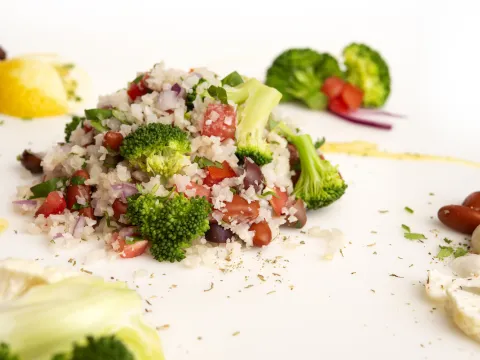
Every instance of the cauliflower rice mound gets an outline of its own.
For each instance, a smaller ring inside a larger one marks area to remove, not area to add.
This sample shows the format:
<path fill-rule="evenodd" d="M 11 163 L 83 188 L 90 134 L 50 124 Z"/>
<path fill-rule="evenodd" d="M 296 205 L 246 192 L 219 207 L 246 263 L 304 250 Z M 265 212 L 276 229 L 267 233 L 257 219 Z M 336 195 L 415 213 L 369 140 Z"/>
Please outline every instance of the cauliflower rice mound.
<path fill-rule="evenodd" d="M 64 177 L 69 178 L 78 170 L 86 170 L 91 178 L 84 183 L 92 188 L 90 203 L 94 217 L 80 215 L 78 211 L 65 209 L 64 213 L 45 216 L 39 213 L 28 227 L 28 231 L 33 234 L 46 234 L 53 245 L 68 248 L 81 242 L 99 240 L 105 242 L 106 255 L 119 250 L 112 235 L 130 224 L 124 214 L 116 218 L 113 206 L 116 199 L 122 199 L 131 194 L 133 186 L 142 193 L 152 193 L 158 196 L 168 196 L 173 188 L 189 197 L 194 196 L 196 190 L 188 185 L 194 183 L 202 186 L 207 175 L 206 170 L 194 160 L 200 157 L 215 163 L 227 163 L 236 174 L 210 187 L 212 209 L 211 220 L 215 220 L 225 228 L 230 229 L 233 235 L 225 244 L 216 244 L 209 242 L 203 237 L 194 240 L 192 246 L 186 250 L 186 257 L 182 262 L 188 266 L 195 266 L 202 263 L 212 264 L 219 259 L 231 259 L 240 255 L 242 245 L 252 247 L 254 232 L 249 230 L 253 223 L 266 222 L 270 228 L 274 239 L 283 223 L 296 222 L 292 178 L 293 173 L 289 163 L 289 152 L 287 141 L 276 133 L 265 131 L 265 136 L 273 154 L 273 161 L 260 167 L 265 181 L 261 193 L 252 186 L 245 188 L 244 183 L 245 172 L 240 160 L 236 155 L 236 142 L 230 138 L 202 135 L 204 126 L 216 121 L 219 115 L 214 110 L 205 118 L 209 106 L 222 105 L 221 101 L 208 96 L 201 96 L 211 85 L 222 86 L 219 76 L 204 68 L 193 69 L 189 72 L 165 68 L 164 63 L 158 63 L 147 73 L 138 74 L 149 92 L 132 99 L 127 88 L 99 98 L 98 109 L 115 109 L 122 114 L 122 120 L 112 117 L 101 120 L 101 125 L 110 131 L 119 132 L 124 138 L 143 125 L 154 123 L 173 125 L 189 133 L 192 151 L 184 158 L 180 171 L 167 179 L 132 166 L 127 160 L 123 159 L 112 165 L 112 151 L 104 146 L 104 132 L 92 131 L 90 120 L 86 120 L 71 133 L 69 142 L 57 144 L 44 154 L 42 163 L 44 175 L 37 183 L 54 178 Z M 260 206 L 258 217 L 254 220 L 222 222 L 226 204 L 231 201 L 235 193 L 250 203 L 256 200 Z M 15 206 L 20 212 L 32 215 L 38 211 L 43 201 L 27 200 L 33 195 L 29 187 L 19 187 Z M 279 215 L 274 212 L 271 204 L 274 188 L 287 194 L 288 200 Z M 224 121 L 227 126 L 236 120 L 226 116 Z M 85 199 L 77 197 L 77 204 L 85 205 Z M 188 109 L 187 100 L 189 96 L 194 108 Z M 230 101 L 229 105 L 236 109 L 236 104 Z"/>

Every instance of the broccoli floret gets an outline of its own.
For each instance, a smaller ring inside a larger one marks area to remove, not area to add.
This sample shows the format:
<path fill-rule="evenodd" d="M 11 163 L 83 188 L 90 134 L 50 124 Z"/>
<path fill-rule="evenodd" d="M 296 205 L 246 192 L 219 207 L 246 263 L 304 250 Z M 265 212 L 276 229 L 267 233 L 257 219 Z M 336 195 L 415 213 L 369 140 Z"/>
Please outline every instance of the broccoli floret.
<path fill-rule="evenodd" d="M 323 81 L 330 76 L 335 76 L 344 77 L 335 58 L 328 54 L 321 54 L 311 49 L 306 48 L 302 49 L 294 48 L 285 51 L 278 56 L 267 71 L 266 78 L 266 84 L 279 90 L 283 94 L 282 101 L 287 102 L 296 100 L 305 103 L 309 108 L 318 110 L 325 109 L 327 105 L 327 97 L 320 91 Z"/>
<path fill-rule="evenodd" d="M 134 360 L 135 358 L 123 342 L 112 335 L 113 336 L 106 336 L 95 338 L 92 336 L 88 336 L 85 343 L 81 345 L 79 344 L 74 344 L 71 354 L 58 354 L 53 357 L 52 360 Z"/>
<path fill-rule="evenodd" d="M 346 73 L 346 80 L 362 89 L 364 93 L 363 104 L 366 107 L 381 107 L 386 101 L 390 93 L 390 88 L 391 82 L 388 65 L 378 52 L 363 44 L 352 43 L 343 50 L 343 54 L 347 70 Z"/>
<path fill-rule="evenodd" d="M 141 126 L 134 132 L 125 137 L 120 148 L 120 154 L 124 157 L 134 166 L 136 166 L 147 172 L 164 176 L 165 178 L 169 178 L 181 169 L 185 156 L 191 149 L 188 134 L 177 127 L 157 123 L 153 123 L 145 126 Z"/>
<path fill-rule="evenodd" d="M 211 206 L 207 200 L 203 197 L 186 198 L 183 194 L 176 194 L 171 198 L 164 198 L 149 194 L 132 196 L 128 198 L 128 204 L 126 216 L 130 220 L 132 224 L 137 226 L 141 234 L 151 242 L 151 246 L 150 251 L 154 258 L 160 261 L 179 261 L 185 258 L 185 249 L 191 246 L 191 241 L 203 235 L 209 228 L 209 215 L 211 211 Z"/>
<path fill-rule="evenodd" d="M 309 209 L 316 209 L 327 206 L 339 199 L 345 192 L 347 186 L 336 168 L 329 161 L 321 159 L 309 134 L 297 135 L 284 123 L 279 123 L 274 125 L 274 129 L 282 135 L 286 137 L 288 141 L 294 145 L 298 151 L 300 162 L 300 176 L 294 188 L 294 193 L 296 197 L 302 199 L 306 204 Z"/>
<path fill-rule="evenodd" d="M 85 117 L 73 116 L 71 121 L 65 125 L 65 141 L 69 143 L 70 139 L 72 132 L 82 125 L 85 120 Z"/>
<path fill-rule="evenodd" d="M 0 360 L 19 360 L 19 358 L 18 356 L 13 354 L 11 351 L 10 347 L 6 344 L 4 343 L 0 343 Z"/>
<path fill-rule="evenodd" d="M 248 157 L 252 159 L 257 165 L 263 165 L 272 161 L 272 153 L 268 144 L 265 138 L 265 129 L 270 115 L 272 111 L 278 104 L 282 96 L 280 92 L 273 88 L 267 86 L 255 79 L 250 79 L 245 82 L 235 87 L 228 87 L 226 91 L 228 99 L 238 104 L 237 115 L 237 125 L 236 132 L 237 150 L 236 155 L 241 159 Z"/>

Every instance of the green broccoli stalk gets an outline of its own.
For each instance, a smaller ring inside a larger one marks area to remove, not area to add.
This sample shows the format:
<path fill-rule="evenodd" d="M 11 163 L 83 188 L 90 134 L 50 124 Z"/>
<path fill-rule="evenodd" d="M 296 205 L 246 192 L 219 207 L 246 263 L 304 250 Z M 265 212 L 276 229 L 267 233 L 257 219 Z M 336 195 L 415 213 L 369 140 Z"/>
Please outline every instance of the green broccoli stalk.
<path fill-rule="evenodd" d="M 183 165 L 186 153 L 190 152 L 190 142 L 187 133 L 174 126 L 157 123 L 154 123 L 139 127 L 136 131 L 126 136 L 120 148 L 120 154 L 124 157 L 134 166 L 138 167 L 147 172 L 160 175 L 169 178 L 180 170 Z"/>
<path fill-rule="evenodd" d="M 80 345 L 78 344 L 74 344 L 72 354 L 63 354 L 55 355 L 51 360 L 135 360 L 135 358 L 122 341 L 118 340 L 115 336 L 106 336 L 95 338 L 91 336 L 88 336 L 85 344 Z"/>
<path fill-rule="evenodd" d="M 336 59 L 328 54 L 321 54 L 309 48 L 302 49 L 294 48 L 285 51 L 278 56 L 267 71 L 266 78 L 266 84 L 275 88 L 283 94 L 282 102 L 296 101 L 300 101 L 306 104 L 309 108 L 318 110 L 325 109 L 327 105 L 327 97 L 320 91 L 323 81 L 330 76 L 344 77 Z"/>
<path fill-rule="evenodd" d="M 133 225 L 137 226 L 140 233 L 151 242 L 150 252 L 157 261 L 168 261 L 172 262 L 179 261 L 185 258 L 185 249 L 191 246 L 192 240 L 199 238 L 209 229 L 209 215 L 211 211 L 211 206 L 207 200 L 203 197 L 186 198 L 183 194 L 176 194 L 171 198 L 160 197 L 150 194 L 145 194 L 141 195 L 136 195 L 128 198 L 128 205 L 126 215 Z"/>
<path fill-rule="evenodd" d="M 245 82 L 235 87 L 227 87 L 226 91 L 228 100 L 232 101 L 239 105 L 237 111 L 237 125 L 236 132 L 237 150 L 236 154 L 241 159 L 248 157 L 252 159 L 256 164 L 263 165 L 272 161 L 272 153 L 268 144 L 265 138 L 265 129 L 270 115 L 272 111 L 278 104 L 282 96 L 280 92 L 273 88 L 267 86 L 255 79 L 250 79 Z"/>
<path fill-rule="evenodd" d="M 0 360 L 20 360 L 18 356 L 13 354 L 10 348 L 10 346 L 4 343 L 0 343 Z"/>
<path fill-rule="evenodd" d="M 295 146 L 299 154 L 301 174 L 294 188 L 294 193 L 296 197 L 303 200 L 309 209 L 316 209 L 330 205 L 341 197 L 345 192 L 347 186 L 336 168 L 329 161 L 321 159 L 309 134 L 297 135 L 284 123 L 276 123 L 272 122 L 274 130 L 286 138 L 291 143 Z"/>
<path fill-rule="evenodd" d="M 379 53 L 366 45 L 362 44 L 352 43 L 343 50 L 344 61 L 347 69 L 346 74 L 346 80 L 351 83 L 359 87 L 364 93 L 363 106 L 377 108 L 383 106 L 387 99 L 390 93 L 391 82 L 388 65 Z"/>

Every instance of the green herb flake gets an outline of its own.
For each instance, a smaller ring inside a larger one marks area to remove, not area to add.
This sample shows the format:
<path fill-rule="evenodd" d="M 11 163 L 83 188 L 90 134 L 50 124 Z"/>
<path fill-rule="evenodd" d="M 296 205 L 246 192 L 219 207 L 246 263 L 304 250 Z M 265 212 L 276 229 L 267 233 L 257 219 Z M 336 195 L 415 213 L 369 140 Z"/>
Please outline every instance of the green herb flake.
<path fill-rule="evenodd" d="M 4 125 L 5 123 L 5 121 L 4 120 L 0 120 L 0 126 Z"/>
<path fill-rule="evenodd" d="M 141 74 L 137 76 L 132 82 L 136 84 L 137 84 L 143 79 L 144 75 L 145 74 Z"/>
<path fill-rule="evenodd" d="M 265 198 L 270 195 L 276 198 L 279 198 L 279 196 L 275 191 L 271 190 L 267 191 L 262 193 L 263 194 L 259 194 L 257 195 L 261 198 Z"/>
<path fill-rule="evenodd" d="M 454 249 L 452 247 L 448 246 L 441 246 L 440 244 L 440 249 L 436 257 L 441 260 L 445 259 L 445 258 L 449 257 L 454 253 Z"/>
<path fill-rule="evenodd" d="M 221 80 L 223 86 L 224 85 L 228 85 L 232 87 L 234 87 L 243 83 L 244 83 L 244 81 L 240 74 L 236 71 L 233 72 L 229 74 Z"/>
<path fill-rule="evenodd" d="M 101 121 L 112 117 L 112 110 L 110 109 L 105 109 L 96 108 L 92 109 L 85 109 L 85 115 L 88 120 L 99 120 Z"/>
<path fill-rule="evenodd" d="M 76 211 L 89 207 L 90 205 L 89 203 L 83 204 L 84 205 L 77 203 L 76 203 L 72 206 L 72 210 L 76 210 Z"/>
<path fill-rule="evenodd" d="M 126 236 L 125 239 L 126 244 L 131 245 L 139 241 L 143 240 L 144 239 L 138 236 Z"/>
<path fill-rule="evenodd" d="M 84 185 L 85 183 L 85 178 L 80 176 L 75 176 L 71 178 L 70 183 L 72 185 Z"/>
<path fill-rule="evenodd" d="M 430 191 L 429 196 L 433 196 L 436 194 L 432 192 L 431 193 Z"/>
<path fill-rule="evenodd" d="M 50 192 L 58 190 L 63 188 L 65 185 L 67 179 L 65 178 L 53 178 L 51 179 L 36 185 L 30 188 L 31 191 L 33 195 L 29 198 L 32 199 L 47 197 Z"/>
<path fill-rule="evenodd" d="M 224 88 L 211 85 L 207 90 L 209 95 L 216 99 L 220 100 L 222 104 L 228 104 L 228 100 L 226 91 Z"/>
<path fill-rule="evenodd" d="M 318 149 L 325 144 L 326 140 L 325 137 L 321 137 L 323 138 L 317 140 L 314 144 L 315 148 Z"/>
<path fill-rule="evenodd" d="M 409 213 L 413 214 L 414 212 L 414 210 L 407 206 L 403 209 Z"/>
<path fill-rule="evenodd" d="M 378 211 L 380 214 L 384 214 L 390 212 L 387 210 L 380 210 Z"/>
<path fill-rule="evenodd" d="M 411 231 L 410 227 L 404 224 L 401 225 L 401 226 L 406 232 L 410 233 Z"/>
<path fill-rule="evenodd" d="M 444 242 L 448 244 L 451 244 L 452 242 L 453 241 L 447 238 L 444 238 Z"/>
<path fill-rule="evenodd" d="M 461 257 L 466 255 L 468 252 L 468 250 L 466 248 L 460 247 L 456 249 L 453 255 L 454 255 L 455 258 Z"/>
<path fill-rule="evenodd" d="M 194 162 L 198 164 L 199 168 L 203 169 L 207 167 L 211 167 L 212 166 L 217 168 L 222 169 L 223 167 L 222 163 L 215 161 L 215 162 L 203 157 L 196 156 L 194 160 Z"/>
<path fill-rule="evenodd" d="M 410 233 L 404 233 L 404 238 L 408 239 L 409 240 L 422 240 L 427 239 L 424 234 L 418 233 L 414 233 L 408 232 Z"/>

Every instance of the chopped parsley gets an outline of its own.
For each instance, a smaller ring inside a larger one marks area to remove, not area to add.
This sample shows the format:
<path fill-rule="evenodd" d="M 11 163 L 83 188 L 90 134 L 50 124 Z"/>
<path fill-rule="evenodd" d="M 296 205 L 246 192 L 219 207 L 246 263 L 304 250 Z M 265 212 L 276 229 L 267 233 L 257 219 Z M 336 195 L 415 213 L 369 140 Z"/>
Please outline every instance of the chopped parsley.
<path fill-rule="evenodd" d="M 5 121 L 4 120 L 0 120 L 0 126 L 4 125 L 5 123 Z"/>
<path fill-rule="evenodd" d="M 65 178 L 53 178 L 51 179 L 31 187 L 30 189 L 33 195 L 29 198 L 32 199 L 47 197 L 50 192 L 62 189 L 65 185 L 67 179 Z"/>
<path fill-rule="evenodd" d="M 80 176 L 75 176 L 71 178 L 70 183 L 72 185 L 84 185 L 85 183 L 85 178 Z"/>
<path fill-rule="evenodd" d="M 378 212 L 382 214 L 388 213 L 390 211 L 386 210 L 379 210 Z"/>
<path fill-rule="evenodd" d="M 427 239 L 424 234 L 418 233 L 404 233 L 404 237 L 409 240 L 422 240 Z"/>
<path fill-rule="evenodd" d="M 211 85 L 207 90 L 209 95 L 216 99 L 220 100 L 222 104 L 228 104 L 228 100 L 226 91 L 224 88 Z"/>
<path fill-rule="evenodd" d="M 411 232 L 411 231 L 410 227 L 404 224 L 401 225 L 404 230 L 409 233 Z"/>
<path fill-rule="evenodd" d="M 444 242 L 448 244 L 452 243 L 452 240 L 448 239 L 449 238 L 444 238 Z"/>
<path fill-rule="evenodd" d="M 86 208 L 90 206 L 90 205 L 88 202 L 84 204 L 83 205 L 78 203 L 76 203 L 72 206 L 72 210 L 80 210 Z"/>
<path fill-rule="evenodd" d="M 456 258 L 461 257 L 467 254 L 468 250 L 464 247 L 459 247 L 455 249 L 453 247 L 449 246 L 445 246 L 439 245 L 440 249 L 437 255 L 435 256 L 439 259 L 442 260 L 449 257 L 453 255 Z"/>
<path fill-rule="evenodd" d="M 413 214 L 414 212 L 414 210 L 407 206 L 403 209 L 409 213 Z"/>
<path fill-rule="evenodd" d="M 221 80 L 223 86 L 224 85 L 228 85 L 232 87 L 234 87 L 243 83 L 244 83 L 243 79 L 240 74 L 236 71 L 234 71 Z"/>
<path fill-rule="evenodd" d="M 314 146 L 317 150 L 318 149 L 322 146 L 323 146 L 326 141 L 325 137 L 321 137 L 323 138 L 317 140 L 314 144 Z"/>
<path fill-rule="evenodd" d="M 222 163 L 215 161 L 215 162 L 203 157 L 196 156 L 194 160 L 194 162 L 198 164 L 199 168 L 203 169 L 207 167 L 214 167 L 222 169 L 223 167 Z"/>

